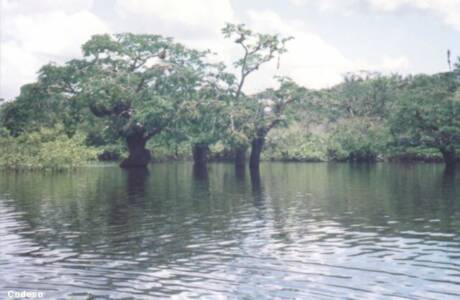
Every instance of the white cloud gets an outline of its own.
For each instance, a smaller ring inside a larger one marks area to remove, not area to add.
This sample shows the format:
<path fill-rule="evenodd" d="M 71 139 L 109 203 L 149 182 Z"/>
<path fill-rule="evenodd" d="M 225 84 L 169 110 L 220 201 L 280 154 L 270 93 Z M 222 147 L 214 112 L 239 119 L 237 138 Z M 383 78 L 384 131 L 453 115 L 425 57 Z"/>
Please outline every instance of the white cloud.
<path fill-rule="evenodd" d="M 279 70 L 277 64 L 275 60 L 269 65 L 262 68 L 248 80 L 251 84 L 249 91 L 256 91 L 274 84 L 273 75 L 283 75 L 291 77 L 300 84 L 312 88 L 318 88 L 331 85 L 340 81 L 342 74 L 353 69 L 353 63 L 341 54 L 336 48 L 329 44 L 316 34 L 311 32 L 302 21 L 285 21 L 278 15 L 270 11 L 257 12 L 255 11 L 248 11 L 248 23 L 250 27 L 257 31 L 269 33 L 278 33 L 284 36 L 293 36 L 294 40 L 289 41 L 287 45 L 288 52 L 281 57 Z"/>
<path fill-rule="evenodd" d="M 1 80 L 0 85 L 0 92 L 1 90 L 0 98 L 4 97 L 8 99 L 18 95 L 20 86 L 26 83 L 34 81 L 35 77 L 35 72 L 39 69 L 42 64 L 41 60 L 31 52 L 26 50 L 15 42 L 7 42 L 1 44 L 2 50 L 0 60 L 2 62 L 0 70 L 2 73 L 0 77 Z"/>
<path fill-rule="evenodd" d="M 224 21 L 229 21 L 233 19 L 233 10 L 230 1 L 226 0 L 203 0 L 185 1 L 157 0 L 153 1 L 147 0 L 118 0 L 115 5 L 115 9 L 122 14 L 127 14 L 127 13 L 147 16 L 163 21 L 171 21 L 181 23 L 184 25 L 206 27 L 213 27 L 222 25 Z"/>
<path fill-rule="evenodd" d="M 289 4 L 290 3 L 295 6 L 302 6 L 306 4 L 307 2 L 307 0 L 289 0 Z"/>
<path fill-rule="evenodd" d="M 402 72 L 407 71 L 410 65 L 408 58 L 403 56 L 393 57 L 388 56 L 384 56 L 382 60 L 382 62 L 379 69 L 389 72 Z"/>
<path fill-rule="evenodd" d="M 359 73 L 363 71 L 378 72 L 387 75 L 397 73 L 402 74 L 406 74 L 410 73 L 411 64 L 408 58 L 402 55 L 398 56 L 393 56 L 383 55 L 378 61 L 370 62 L 369 61 L 357 60 L 353 62 L 353 67 L 347 72 L 355 72 Z"/>
<path fill-rule="evenodd" d="M 284 36 L 293 36 L 294 40 L 287 43 L 288 52 L 281 57 L 279 70 L 275 61 L 263 67 L 256 73 L 248 79 L 248 92 L 255 92 L 276 84 L 273 75 L 289 76 L 301 85 L 311 88 L 321 88 L 328 87 L 340 82 L 346 73 L 366 70 L 371 71 L 378 71 L 386 74 L 397 72 L 407 73 L 410 66 L 409 60 L 403 56 L 383 56 L 378 62 L 358 61 L 352 60 L 346 57 L 335 47 L 310 30 L 305 23 L 299 20 L 285 21 L 278 15 L 270 11 L 259 12 L 248 11 L 248 25 L 256 31 L 271 33 L 277 33 Z"/>
<path fill-rule="evenodd" d="M 92 13 L 85 11 L 69 14 L 59 11 L 28 16 L 20 15 L 9 21 L 6 21 L 6 34 L 13 37 L 20 45 L 29 51 L 46 57 L 59 59 L 79 55 L 82 42 L 86 41 L 92 34 L 110 31 L 101 20 Z"/>
<path fill-rule="evenodd" d="M 300 6 L 311 5 L 317 9 L 322 12 L 334 12 L 346 15 L 353 13 L 356 9 L 362 7 L 366 0 L 289 0 L 290 3 L 295 6 Z"/>
<path fill-rule="evenodd" d="M 373 8 L 383 11 L 389 12 L 406 7 L 410 7 L 429 12 L 434 14 L 442 19 L 446 23 L 454 27 L 455 29 L 460 30 L 460 0 L 367 0 Z"/>
<path fill-rule="evenodd" d="M 72 57 L 79 56 L 81 44 L 90 38 L 92 34 L 110 31 L 105 23 L 95 15 L 86 9 L 91 7 L 92 1 L 61 0 L 55 1 L 48 0 L 42 1 L 3 1 L 2 19 L 1 62 L 1 68 L 0 97 L 10 98 L 18 95 L 20 86 L 35 79 L 36 73 L 41 66 L 51 61 L 63 62 Z"/>
<path fill-rule="evenodd" d="M 440 18 L 447 24 L 460 31 L 460 0 L 290 0 L 290 3 L 296 6 L 306 5 L 311 4 L 319 10 L 322 11 L 331 11 L 347 15 L 364 10 L 370 10 L 376 12 L 388 13 L 403 9 L 414 9 L 430 13 Z"/>
<path fill-rule="evenodd" d="M 112 11 L 112 18 L 107 18 L 105 22 L 94 13 L 92 0 L 45 0 L 39 1 L 13 0 L 1 0 L 3 5 L 3 12 L 1 69 L 2 75 L 0 97 L 10 98 L 18 94 L 20 85 L 33 81 L 39 68 L 49 61 L 63 62 L 70 58 L 79 56 L 81 44 L 93 34 L 107 32 L 127 32 L 161 34 L 173 37 L 189 46 L 197 48 L 208 48 L 219 53 L 218 58 L 229 64 L 241 54 L 240 49 L 230 40 L 224 40 L 220 31 L 226 22 L 243 22 L 256 31 L 267 33 L 278 33 L 284 36 L 295 36 L 294 40 L 289 42 L 287 46 L 289 51 L 281 57 L 279 70 L 276 60 L 249 77 L 246 92 L 253 92 L 274 85 L 273 75 L 285 75 L 310 88 L 319 88 L 332 85 L 340 81 L 344 73 L 366 69 L 390 72 L 408 70 L 409 61 L 403 56 L 389 57 L 383 56 L 380 61 L 374 63 L 354 61 L 344 56 L 340 51 L 309 28 L 304 21 L 285 19 L 272 11 L 249 11 L 236 17 L 230 0 L 199 0 L 195 1 L 169 0 L 117 0 L 107 9 Z M 322 9 L 334 9 L 333 5 L 339 3 L 344 7 L 351 5 L 357 1 L 374 1 L 375 9 L 389 9 L 381 0 L 323 0 Z M 290 0 L 300 5 L 304 2 L 314 2 L 319 0 Z M 390 9 L 397 9 L 397 5 Z"/>
<path fill-rule="evenodd" d="M 94 4 L 94 0 L 2 0 L 2 15 L 7 16 L 17 14 L 32 14 L 45 13 L 50 11 L 54 11 L 58 10 L 63 12 L 70 13 L 83 10 L 90 10 Z"/>
<path fill-rule="evenodd" d="M 236 22 L 236 18 L 230 0 L 200 0 L 192 1 L 170 0 L 116 0 L 114 8 L 115 12 L 124 20 L 122 30 L 137 33 L 151 33 L 160 34 L 173 37 L 178 41 L 183 43 L 190 47 L 201 49 L 210 49 L 219 54 L 218 58 L 226 62 L 230 62 L 230 50 L 226 41 L 222 37 L 221 30 L 225 25 L 226 22 Z M 114 28 L 120 32 L 119 25 L 113 24 Z"/>

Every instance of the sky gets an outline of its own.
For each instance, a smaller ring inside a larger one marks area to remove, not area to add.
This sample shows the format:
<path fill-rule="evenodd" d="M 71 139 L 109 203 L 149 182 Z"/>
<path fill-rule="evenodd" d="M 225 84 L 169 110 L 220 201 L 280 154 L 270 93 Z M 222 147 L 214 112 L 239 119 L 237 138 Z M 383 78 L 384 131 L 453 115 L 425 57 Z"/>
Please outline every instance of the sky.
<path fill-rule="evenodd" d="M 0 97 L 9 100 L 18 96 L 21 85 L 35 81 L 40 66 L 50 62 L 63 63 L 69 59 L 81 57 L 80 46 L 94 34 L 127 32 L 159 34 L 172 37 L 190 47 L 201 49 L 210 49 L 216 53 L 215 58 L 230 64 L 242 53 L 232 42 L 223 38 L 220 30 L 226 22 L 244 23 L 256 31 L 295 37 L 287 44 L 288 52 L 281 57 L 279 69 L 274 62 L 261 68 L 258 73 L 248 78 L 246 92 L 250 93 L 275 85 L 274 75 L 288 76 L 305 87 L 318 89 L 331 86 L 341 81 L 344 74 L 363 70 L 376 71 L 388 74 L 396 72 L 405 74 L 420 73 L 434 73 L 448 70 L 446 54 L 450 48 L 453 58 L 460 54 L 460 0 L 221 0 L 0 0 Z"/>

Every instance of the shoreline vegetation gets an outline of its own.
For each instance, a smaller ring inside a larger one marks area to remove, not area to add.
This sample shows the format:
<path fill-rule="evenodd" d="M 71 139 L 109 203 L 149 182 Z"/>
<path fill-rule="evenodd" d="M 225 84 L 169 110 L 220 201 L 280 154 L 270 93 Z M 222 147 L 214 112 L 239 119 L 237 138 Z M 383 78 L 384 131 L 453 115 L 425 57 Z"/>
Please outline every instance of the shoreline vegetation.
<path fill-rule="evenodd" d="M 174 160 L 193 160 L 197 168 L 205 169 L 208 161 L 232 161 L 238 169 L 249 165 L 250 170 L 258 170 L 260 161 L 320 162 L 327 161 L 352 162 L 404 161 L 443 162 L 451 169 L 459 161 L 460 139 L 460 59 L 453 70 L 432 75 L 420 74 L 415 75 L 383 74 L 375 72 L 362 72 L 345 74 L 342 82 L 329 88 L 313 90 L 300 86 L 288 77 L 276 77 L 277 86 L 252 94 L 245 94 L 245 86 L 264 64 L 282 64 L 281 56 L 288 50 L 291 37 L 254 32 L 242 24 L 227 24 L 221 34 L 241 50 L 241 56 L 235 60 L 232 67 L 210 61 L 210 52 L 191 49 L 169 38 L 158 35 L 124 33 L 112 35 L 95 35 L 82 46 L 83 57 L 60 65 L 49 63 L 40 69 L 37 81 L 23 86 L 17 99 L 0 103 L 0 170 L 65 170 L 74 169 L 95 161 L 118 161 L 123 168 L 144 167 L 151 162 Z"/>
<path fill-rule="evenodd" d="M 62 132 L 62 127 L 55 129 L 43 129 L 35 132 L 14 137 L 7 135 L 0 136 L 0 171 L 67 171 L 90 166 L 100 163 L 118 163 L 129 154 L 122 144 L 96 147 L 88 146 L 84 135 L 80 133 L 70 138 Z M 333 162 L 342 163 L 346 162 L 355 163 L 395 163 L 444 163 L 441 153 L 436 148 L 419 147 L 405 148 L 397 152 L 384 154 L 376 153 L 372 159 L 351 159 L 350 152 L 345 153 L 342 157 L 327 157 L 332 152 L 322 142 L 307 140 L 299 140 L 294 144 L 285 143 L 281 144 L 275 143 L 276 137 L 269 136 L 261 161 L 304 163 L 324 163 Z M 152 163 L 160 163 L 178 161 L 193 161 L 191 145 L 182 145 L 173 149 L 153 145 L 147 148 L 158 155 L 152 157 Z M 233 154 L 226 152 L 221 144 L 210 148 L 209 162 L 233 162 Z M 460 160 L 457 156 L 457 163 Z"/>
<path fill-rule="evenodd" d="M 82 133 L 70 138 L 54 129 L 44 129 L 29 135 L 22 135 L 17 137 L 5 136 L 0 136 L 0 170 L 23 171 L 35 171 L 39 170 L 58 171 L 74 170 L 81 167 L 85 167 L 100 162 L 121 162 L 123 157 L 127 157 L 127 151 L 123 145 L 114 145 L 95 147 L 88 146 Z M 388 154 L 376 153 L 370 159 L 352 159 L 350 152 L 342 153 L 342 157 L 327 157 L 332 152 L 320 142 L 314 144 L 309 140 L 301 140 L 294 144 L 275 144 L 270 136 L 260 161 L 311 163 L 342 162 L 371 163 L 383 162 L 418 163 L 444 163 L 442 155 L 438 149 L 425 147 L 409 147 Z M 158 155 L 152 157 L 152 163 L 157 163 L 177 161 L 193 161 L 191 145 L 182 145 L 176 149 L 170 149 L 163 147 L 147 148 Z M 208 162 L 233 162 L 233 154 L 225 151 L 222 146 L 211 147 Z M 456 157 L 457 163 L 460 162 L 460 158 Z"/>

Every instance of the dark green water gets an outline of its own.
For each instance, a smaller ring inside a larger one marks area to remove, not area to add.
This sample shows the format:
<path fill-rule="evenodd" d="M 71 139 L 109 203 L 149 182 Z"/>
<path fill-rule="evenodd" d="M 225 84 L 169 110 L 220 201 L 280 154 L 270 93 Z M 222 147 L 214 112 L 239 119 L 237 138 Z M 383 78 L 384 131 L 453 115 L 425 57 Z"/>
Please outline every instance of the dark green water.
<path fill-rule="evenodd" d="M 260 177 L 243 174 L 236 175 L 231 164 L 211 164 L 208 176 L 194 174 L 191 164 L 185 163 L 156 164 L 147 172 L 126 172 L 114 166 L 88 168 L 73 174 L 19 173 L 0 173 L 0 299 L 5 299 L 8 291 L 42 291 L 45 299 L 130 299 L 187 298 L 233 299 L 460 299 L 460 172 L 452 173 L 444 172 L 443 165 L 398 165 L 298 164 L 266 163 L 262 165 Z"/>

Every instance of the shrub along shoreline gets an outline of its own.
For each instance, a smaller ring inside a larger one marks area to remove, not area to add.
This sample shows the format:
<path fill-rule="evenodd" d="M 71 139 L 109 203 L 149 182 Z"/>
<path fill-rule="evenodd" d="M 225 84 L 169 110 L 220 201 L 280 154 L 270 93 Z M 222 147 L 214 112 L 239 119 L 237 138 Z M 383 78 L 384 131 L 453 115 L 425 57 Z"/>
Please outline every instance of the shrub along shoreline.
<path fill-rule="evenodd" d="M 94 148 L 84 145 L 85 136 L 79 133 L 70 138 L 62 132 L 62 128 L 52 129 L 41 129 L 38 131 L 13 137 L 5 134 L 0 135 L 0 169 L 7 170 L 47 170 L 58 171 L 74 169 L 84 165 L 91 161 L 96 160 L 98 151 Z"/>
<path fill-rule="evenodd" d="M 95 162 L 118 162 L 128 155 L 123 144 L 95 147 L 87 145 L 87 137 L 82 133 L 78 132 L 71 137 L 67 136 L 61 125 L 54 128 L 43 128 L 34 132 L 21 134 L 15 138 L 4 131 L 0 131 L 0 170 L 27 171 L 35 171 L 39 170 L 54 171 L 74 170 L 91 164 Z M 267 138 L 262 157 L 262 161 L 299 162 L 414 162 L 437 163 L 443 162 L 443 158 L 438 149 L 421 146 L 397 148 L 379 147 L 365 139 L 361 139 L 355 136 L 355 140 L 350 139 L 341 134 L 339 140 L 334 136 L 317 135 L 308 133 L 300 136 L 298 131 L 292 129 L 287 132 L 280 130 L 276 130 Z M 183 144 L 175 146 L 156 145 L 152 143 L 148 147 L 156 154 L 153 158 L 153 162 L 180 161 L 192 160 L 191 144 Z M 233 154 L 222 145 L 216 145 L 210 148 L 209 161 L 233 161 Z"/>

